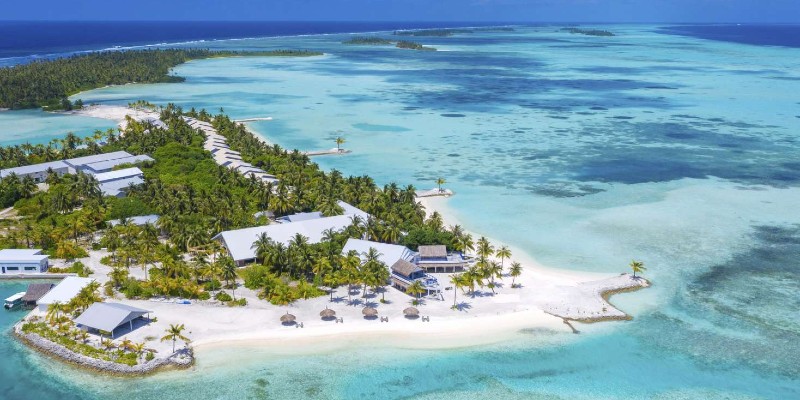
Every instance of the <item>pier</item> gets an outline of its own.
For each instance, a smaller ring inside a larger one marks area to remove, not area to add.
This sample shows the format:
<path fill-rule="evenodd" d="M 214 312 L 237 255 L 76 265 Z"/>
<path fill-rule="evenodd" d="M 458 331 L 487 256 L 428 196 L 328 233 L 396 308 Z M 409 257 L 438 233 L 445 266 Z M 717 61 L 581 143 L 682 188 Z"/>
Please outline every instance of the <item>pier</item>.
<path fill-rule="evenodd" d="M 248 118 L 244 119 L 234 120 L 234 122 L 239 123 L 253 122 L 262 121 L 270 121 L 274 119 L 271 117 L 256 117 L 254 118 Z"/>
<path fill-rule="evenodd" d="M 307 151 L 302 153 L 310 157 L 326 155 L 337 155 L 348 154 L 352 152 L 352 151 L 341 148 L 335 148 L 327 150 Z"/>

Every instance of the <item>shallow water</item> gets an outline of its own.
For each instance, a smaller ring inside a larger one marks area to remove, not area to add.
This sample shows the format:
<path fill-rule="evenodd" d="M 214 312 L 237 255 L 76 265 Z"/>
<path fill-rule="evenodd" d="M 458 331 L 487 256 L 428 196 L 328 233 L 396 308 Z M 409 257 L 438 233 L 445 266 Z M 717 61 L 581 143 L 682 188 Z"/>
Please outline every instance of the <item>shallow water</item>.
<path fill-rule="evenodd" d="M 443 52 L 413 52 L 390 48 L 342 46 L 338 35 L 210 43 L 212 47 L 259 49 L 294 47 L 325 50 L 326 57 L 303 59 L 222 59 L 193 62 L 175 69 L 186 83 L 108 88 L 80 94 L 84 100 L 120 105 L 138 99 L 225 111 L 238 118 L 273 116 L 273 121 L 252 123 L 252 128 L 287 148 L 330 149 L 336 136 L 345 136 L 352 155 L 314 159 L 324 167 L 429 189 L 440 175 L 457 194 L 448 204 L 468 228 L 520 247 L 547 266 L 619 273 L 632 258 L 644 260 L 655 286 L 645 291 L 615 296 L 613 302 L 636 317 L 633 321 L 578 327 L 587 333 L 573 338 L 537 331 L 530 339 L 494 347 L 453 351 L 356 350 L 278 359 L 249 350 L 208 350 L 194 373 L 170 373 L 141 381 L 93 379 L 83 390 L 101 397 L 134 389 L 136 398 L 177 397 L 230 398 L 337 397 L 428 398 L 490 396 L 501 398 L 537 398 L 780 399 L 800 397 L 798 302 L 800 241 L 798 134 L 800 127 L 800 50 L 711 41 L 656 33 L 656 26 L 610 26 L 620 36 L 603 38 L 556 33 L 551 27 L 418 40 Z M 55 377 L 72 376 L 70 370 L 56 367 Z M 246 361 L 230 363 L 232 352 Z"/>

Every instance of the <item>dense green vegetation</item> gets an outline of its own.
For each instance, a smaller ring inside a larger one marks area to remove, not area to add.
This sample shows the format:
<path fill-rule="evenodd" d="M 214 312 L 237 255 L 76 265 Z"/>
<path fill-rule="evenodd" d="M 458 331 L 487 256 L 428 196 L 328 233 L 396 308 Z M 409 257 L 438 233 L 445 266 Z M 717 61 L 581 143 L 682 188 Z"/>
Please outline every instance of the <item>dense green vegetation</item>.
<path fill-rule="evenodd" d="M 560 30 L 575 34 L 579 34 L 591 36 L 615 36 L 615 34 L 611 32 L 606 30 L 590 29 L 584 29 L 572 27 L 567 28 L 563 28 Z"/>
<path fill-rule="evenodd" d="M 250 52 L 214 51 L 199 49 L 168 49 L 156 50 L 100 52 L 42 61 L 0 69 L 0 108 L 18 109 L 44 107 L 48 109 L 64 109 L 81 108 L 82 101 L 70 102 L 67 97 L 83 91 L 110 85 L 118 85 L 130 83 L 148 83 L 181 82 L 183 78 L 170 74 L 171 68 L 191 60 L 219 57 L 248 56 L 307 56 L 318 55 L 322 53 L 293 50 L 285 50 Z"/>
<path fill-rule="evenodd" d="M 478 27 L 476 28 L 452 28 L 430 29 L 408 30 L 398 30 L 393 32 L 394 35 L 401 36 L 435 37 L 445 37 L 452 36 L 456 34 L 466 34 L 478 32 L 511 32 L 516 30 L 511 27 Z"/>
<path fill-rule="evenodd" d="M 423 46 L 423 45 L 415 42 L 407 41 L 398 41 L 396 45 L 397 48 L 406 49 L 418 50 L 429 51 L 436 51 L 436 49 L 432 47 Z"/>
<path fill-rule="evenodd" d="M 342 42 L 343 44 L 356 45 L 389 45 L 394 44 L 394 41 L 378 37 L 354 37 L 350 39 Z"/>

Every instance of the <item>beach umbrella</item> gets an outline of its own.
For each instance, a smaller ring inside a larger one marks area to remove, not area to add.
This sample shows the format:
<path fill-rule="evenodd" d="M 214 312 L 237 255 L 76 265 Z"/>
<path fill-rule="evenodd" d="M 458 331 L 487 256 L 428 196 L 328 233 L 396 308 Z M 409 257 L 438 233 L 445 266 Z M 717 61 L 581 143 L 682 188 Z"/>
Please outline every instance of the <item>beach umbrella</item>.
<path fill-rule="evenodd" d="M 378 310 L 374 308 L 370 307 L 366 307 L 362 310 L 362 314 L 366 317 L 374 317 L 378 315 Z"/>
<path fill-rule="evenodd" d="M 320 316 L 323 318 L 328 318 L 335 317 L 336 313 L 335 311 L 328 308 L 326 308 L 320 312 Z"/>
<path fill-rule="evenodd" d="M 279 318 L 282 323 L 291 323 L 295 322 L 296 318 L 296 316 L 288 313 L 288 312 Z"/>
<path fill-rule="evenodd" d="M 409 307 L 403 310 L 405 317 L 410 318 L 415 318 L 419 316 L 419 311 L 417 308 L 413 307 Z"/>

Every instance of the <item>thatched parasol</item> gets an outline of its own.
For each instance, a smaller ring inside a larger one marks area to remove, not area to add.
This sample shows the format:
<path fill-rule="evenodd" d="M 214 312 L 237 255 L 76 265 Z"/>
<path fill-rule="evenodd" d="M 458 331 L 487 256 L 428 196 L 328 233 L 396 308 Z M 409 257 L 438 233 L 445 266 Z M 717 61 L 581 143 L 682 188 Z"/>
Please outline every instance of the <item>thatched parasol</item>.
<path fill-rule="evenodd" d="M 366 317 L 370 318 L 374 317 L 378 315 L 378 310 L 374 308 L 370 307 L 366 307 L 362 310 L 362 314 Z"/>
<path fill-rule="evenodd" d="M 409 307 L 405 309 L 403 311 L 405 317 L 411 318 L 414 318 L 419 316 L 419 311 L 417 308 L 413 307 Z"/>
<path fill-rule="evenodd" d="M 291 323 L 295 322 L 296 318 L 296 316 L 288 313 L 288 312 L 279 318 L 282 323 Z"/>
<path fill-rule="evenodd" d="M 320 312 L 320 316 L 323 318 L 330 318 L 335 317 L 336 313 L 335 311 L 330 309 L 326 307 L 326 309 L 325 309 Z"/>

